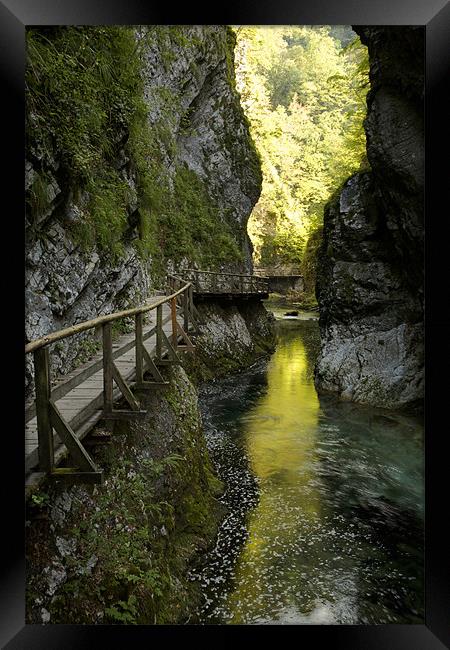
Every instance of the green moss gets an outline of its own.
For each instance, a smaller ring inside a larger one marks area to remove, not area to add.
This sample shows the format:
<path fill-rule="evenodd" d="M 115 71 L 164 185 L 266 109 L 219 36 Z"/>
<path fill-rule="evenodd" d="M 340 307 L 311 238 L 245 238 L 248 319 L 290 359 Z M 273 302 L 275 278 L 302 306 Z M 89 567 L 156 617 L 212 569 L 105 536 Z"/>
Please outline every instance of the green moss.
<path fill-rule="evenodd" d="M 93 357 L 100 350 L 102 346 L 101 342 L 96 340 L 91 336 L 90 336 L 80 343 L 78 347 L 77 359 L 77 364 L 84 363 Z"/>
<path fill-rule="evenodd" d="M 29 213 L 32 218 L 32 222 L 46 210 L 49 206 L 48 190 L 49 176 L 44 172 L 36 174 L 26 199 Z"/>
<path fill-rule="evenodd" d="M 84 219 L 70 227 L 74 239 L 87 251 L 95 247 L 116 259 L 124 253 L 124 239 L 137 216 L 139 238 L 132 241 L 142 257 L 152 261 L 152 273 L 160 273 L 169 259 L 176 263 L 187 257 L 193 262 L 213 268 L 220 264 L 242 261 L 242 233 L 234 233 L 232 220 L 222 213 L 209 193 L 208 182 L 184 165 L 178 165 L 173 177 L 167 168 L 167 159 L 174 161 L 177 155 L 176 129 L 181 110 L 180 96 L 167 87 L 152 88 L 149 102 L 157 106 L 159 118 L 150 126 L 142 72 L 145 68 L 144 56 L 148 47 L 155 48 L 168 69 L 178 48 L 204 50 L 204 40 L 188 34 L 185 26 L 151 26 L 143 30 L 138 39 L 134 27 L 118 26 L 114 27 L 49 27 L 27 29 L 27 154 L 40 171 L 27 195 L 27 203 L 32 222 L 46 207 L 47 180 L 56 160 L 59 164 L 57 180 L 66 193 L 88 197 L 83 207 Z M 235 156 L 235 173 L 248 183 L 250 166 L 256 178 L 261 176 L 259 159 L 250 137 L 246 151 L 236 153 L 236 129 L 246 120 L 236 95 L 235 101 L 231 102 L 232 120 L 227 122 L 223 145 Z M 230 28 L 224 32 L 211 27 L 208 32 L 219 52 L 224 51 L 230 86 L 235 89 L 234 56 L 235 36 Z M 127 157 L 126 174 L 136 181 L 137 207 L 130 225 L 129 214 L 131 190 L 116 166 L 118 154 L 123 151 Z M 180 131 L 192 135 L 192 109 L 187 109 L 181 117 Z M 200 75 L 193 51 L 191 69 L 194 78 Z M 243 190 L 256 195 L 258 188 L 250 187 Z"/>
<path fill-rule="evenodd" d="M 221 263 L 242 260 L 242 254 L 228 224 L 220 218 L 219 209 L 209 195 L 204 181 L 192 170 L 184 164 L 177 167 L 173 185 L 173 193 L 166 197 L 165 204 L 157 218 L 160 245 L 165 257 L 178 262 L 185 257 L 194 260 L 207 267 L 216 267 Z"/>
<path fill-rule="evenodd" d="M 182 513 L 186 526 L 190 532 L 201 532 L 210 519 L 208 506 L 210 505 L 207 500 L 203 498 L 202 492 L 199 488 L 189 494 L 185 495 L 180 503 L 180 510 Z"/>
<path fill-rule="evenodd" d="M 122 335 L 127 334 L 134 331 L 135 326 L 133 317 L 129 317 L 127 318 L 122 318 L 113 322 L 111 327 L 112 333 L 112 339 L 115 340 L 119 339 Z"/>
<path fill-rule="evenodd" d="M 79 195 L 84 191 L 89 198 L 84 219 L 72 227 L 73 238 L 87 250 L 96 247 L 116 258 L 123 253 L 123 238 L 129 226 L 127 209 L 130 202 L 130 188 L 116 168 L 117 156 L 122 149 L 129 160 L 127 171 L 137 178 L 137 194 L 140 238 L 136 245 L 143 257 L 154 254 L 157 247 L 155 234 L 156 224 L 149 207 L 159 179 L 149 173 L 148 160 L 154 158 L 158 148 L 156 139 L 148 126 L 148 110 L 144 98 L 144 84 L 142 74 L 145 40 L 137 40 L 133 27 L 116 26 L 112 27 L 49 27 L 27 30 L 26 100 L 27 155 L 41 169 L 27 196 L 27 203 L 31 216 L 45 208 L 45 187 L 49 169 L 58 161 L 58 179 L 64 191 Z M 170 149 L 167 131 L 159 133 Z"/>
<path fill-rule="evenodd" d="M 223 482 L 216 476 L 209 465 L 206 465 L 205 468 L 206 476 L 209 488 L 214 497 L 218 497 L 222 495 L 225 487 Z"/>

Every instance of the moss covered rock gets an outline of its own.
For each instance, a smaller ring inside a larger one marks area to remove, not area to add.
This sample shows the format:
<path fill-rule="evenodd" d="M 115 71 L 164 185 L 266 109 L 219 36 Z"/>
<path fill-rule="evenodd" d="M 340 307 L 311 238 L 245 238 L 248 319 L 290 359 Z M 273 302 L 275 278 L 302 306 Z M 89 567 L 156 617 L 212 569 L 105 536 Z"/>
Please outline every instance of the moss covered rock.
<path fill-rule="evenodd" d="M 217 378 L 242 369 L 250 365 L 260 357 L 273 351 L 275 346 L 275 333 L 274 324 L 275 320 L 272 314 L 268 312 L 260 301 L 247 301 L 236 302 L 232 305 L 224 303 L 208 301 L 197 305 L 199 317 L 198 325 L 199 330 L 195 337 L 196 353 L 192 357 L 186 356 L 183 362 L 190 376 L 196 383 Z"/>
<path fill-rule="evenodd" d="M 105 483 L 97 487 L 45 485 L 30 498 L 27 507 L 27 623 L 177 623 L 183 621 L 198 596 L 197 589 L 187 578 L 187 569 L 197 553 L 204 551 L 213 541 L 224 509 L 216 499 L 224 488 L 213 472 L 203 436 L 196 392 L 183 369 L 179 366 L 172 368 L 169 389 L 139 396 L 148 416 L 143 421 L 116 422 L 111 443 L 96 447 L 95 460 L 105 471 Z"/>
<path fill-rule="evenodd" d="M 154 287 L 160 287 L 167 272 L 183 265 L 215 269 L 242 270 L 251 268 L 251 246 L 246 230 L 247 221 L 261 191 L 261 169 L 234 83 L 234 36 L 227 26 L 131 26 L 63 27 L 29 28 L 28 32 L 26 197 L 27 201 L 26 260 L 26 336 L 29 341 L 72 324 L 141 303 Z M 84 334 L 51 351 L 53 370 L 62 374 L 73 369 L 88 335 Z M 27 383 L 31 390 L 33 370 L 31 359 L 27 358 Z"/>

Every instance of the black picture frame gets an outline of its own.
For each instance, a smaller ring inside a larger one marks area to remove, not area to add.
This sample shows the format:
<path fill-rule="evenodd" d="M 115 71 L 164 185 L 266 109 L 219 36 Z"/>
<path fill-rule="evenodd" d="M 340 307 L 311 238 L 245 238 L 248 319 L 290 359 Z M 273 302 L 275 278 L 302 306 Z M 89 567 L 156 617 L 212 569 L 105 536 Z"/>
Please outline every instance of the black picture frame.
<path fill-rule="evenodd" d="M 448 186 L 447 164 L 439 160 L 438 153 L 449 154 L 444 141 L 448 120 L 445 93 L 450 67 L 450 7 L 445 0 L 352 0 L 262 1 L 258 3 L 241 1 L 238 7 L 229 2 L 225 7 L 198 8 L 186 3 L 185 12 L 136 0 L 0 0 L 0 60 L 3 96 L 3 160 L 7 162 L 2 194 L 3 220 L 3 252 L 15 251 L 2 270 L 5 336 L 13 361 L 3 365 L 8 371 L 8 390 L 4 392 L 4 411 L 13 416 L 2 426 L 3 540 L 7 544 L 2 556 L 0 627 L 2 647 L 12 650 L 66 650 L 99 647 L 148 647 L 149 643 L 176 641 L 181 633 L 185 644 L 210 633 L 226 642 L 236 638 L 254 640 L 261 633 L 280 642 L 288 631 L 301 647 L 315 647 L 375 650 L 436 650 L 450 647 L 450 547 L 446 526 L 448 519 L 448 459 L 444 447 L 448 435 L 445 420 L 447 403 L 450 320 L 444 314 L 444 303 L 448 301 L 447 263 L 450 235 L 444 193 Z M 426 38 L 426 218 L 425 235 L 426 319 L 425 498 L 426 502 L 425 589 L 426 625 L 330 626 L 219 626 L 123 626 L 25 625 L 25 576 L 24 539 L 22 401 L 23 367 L 19 360 L 23 359 L 23 267 L 24 189 L 24 103 L 25 27 L 31 25 L 106 24 L 171 24 L 175 18 L 177 24 L 335 24 L 368 25 L 424 25 Z"/>

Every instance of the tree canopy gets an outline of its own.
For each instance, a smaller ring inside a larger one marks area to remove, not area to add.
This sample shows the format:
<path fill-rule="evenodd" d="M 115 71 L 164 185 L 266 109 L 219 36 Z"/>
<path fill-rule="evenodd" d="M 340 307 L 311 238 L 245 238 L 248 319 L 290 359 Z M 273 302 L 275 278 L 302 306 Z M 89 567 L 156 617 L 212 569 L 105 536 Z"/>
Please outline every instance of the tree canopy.
<path fill-rule="evenodd" d="M 260 199 L 253 211 L 248 228 L 255 250 L 255 261 L 262 266 L 273 266 L 279 263 L 300 265 L 307 238 L 321 226 L 324 206 L 334 191 L 348 176 L 367 165 L 363 124 L 366 111 L 365 97 L 368 87 L 368 51 L 348 26 L 303 26 L 271 27 L 243 26 L 235 28 L 237 36 L 236 58 L 237 86 L 243 106 L 251 126 L 251 132 L 262 159 L 263 187 Z"/>

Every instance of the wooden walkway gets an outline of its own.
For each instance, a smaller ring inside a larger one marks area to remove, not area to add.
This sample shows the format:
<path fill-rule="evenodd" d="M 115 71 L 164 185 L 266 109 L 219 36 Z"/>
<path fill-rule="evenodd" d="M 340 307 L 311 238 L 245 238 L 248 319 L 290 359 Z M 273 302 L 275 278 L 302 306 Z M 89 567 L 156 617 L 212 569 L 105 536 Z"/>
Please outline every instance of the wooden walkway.
<path fill-rule="evenodd" d="M 160 367 L 179 362 L 179 352 L 194 351 L 195 347 L 190 337 L 198 329 L 198 313 L 194 304 L 194 296 L 199 293 L 213 295 L 220 294 L 264 296 L 262 278 L 256 280 L 251 276 L 194 271 L 195 288 L 190 279 L 190 272 L 183 272 L 187 277 L 168 276 L 168 296 L 151 296 L 146 304 L 140 307 L 100 317 L 47 335 L 26 345 L 25 352 L 34 354 L 35 382 L 35 400 L 25 410 L 25 468 L 27 485 L 33 485 L 47 475 L 70 482 L 102 482 L 102 471 L 95 465 L 82 441 L 99 420 L 116 420 L 142 417 L 146 413 L 140 408 L 139 397 L 131 389 L 163 389 L 167 384 Z M 80 367 L 56 382 L 51 382 L 50 372 L 49 347 L 57 341 L 102 326 L 102 351 Z M 134 316 L 135 324 L 134 332 L 122 336 L 112 343 L 112 322 Z M 58 466 L 67 455 L 74 467 Z M 119 398 L 127 404 L 126 408 L 115 408 Z M 210 284 L 200 281 L 203 277 L 207 277 Z"/>

